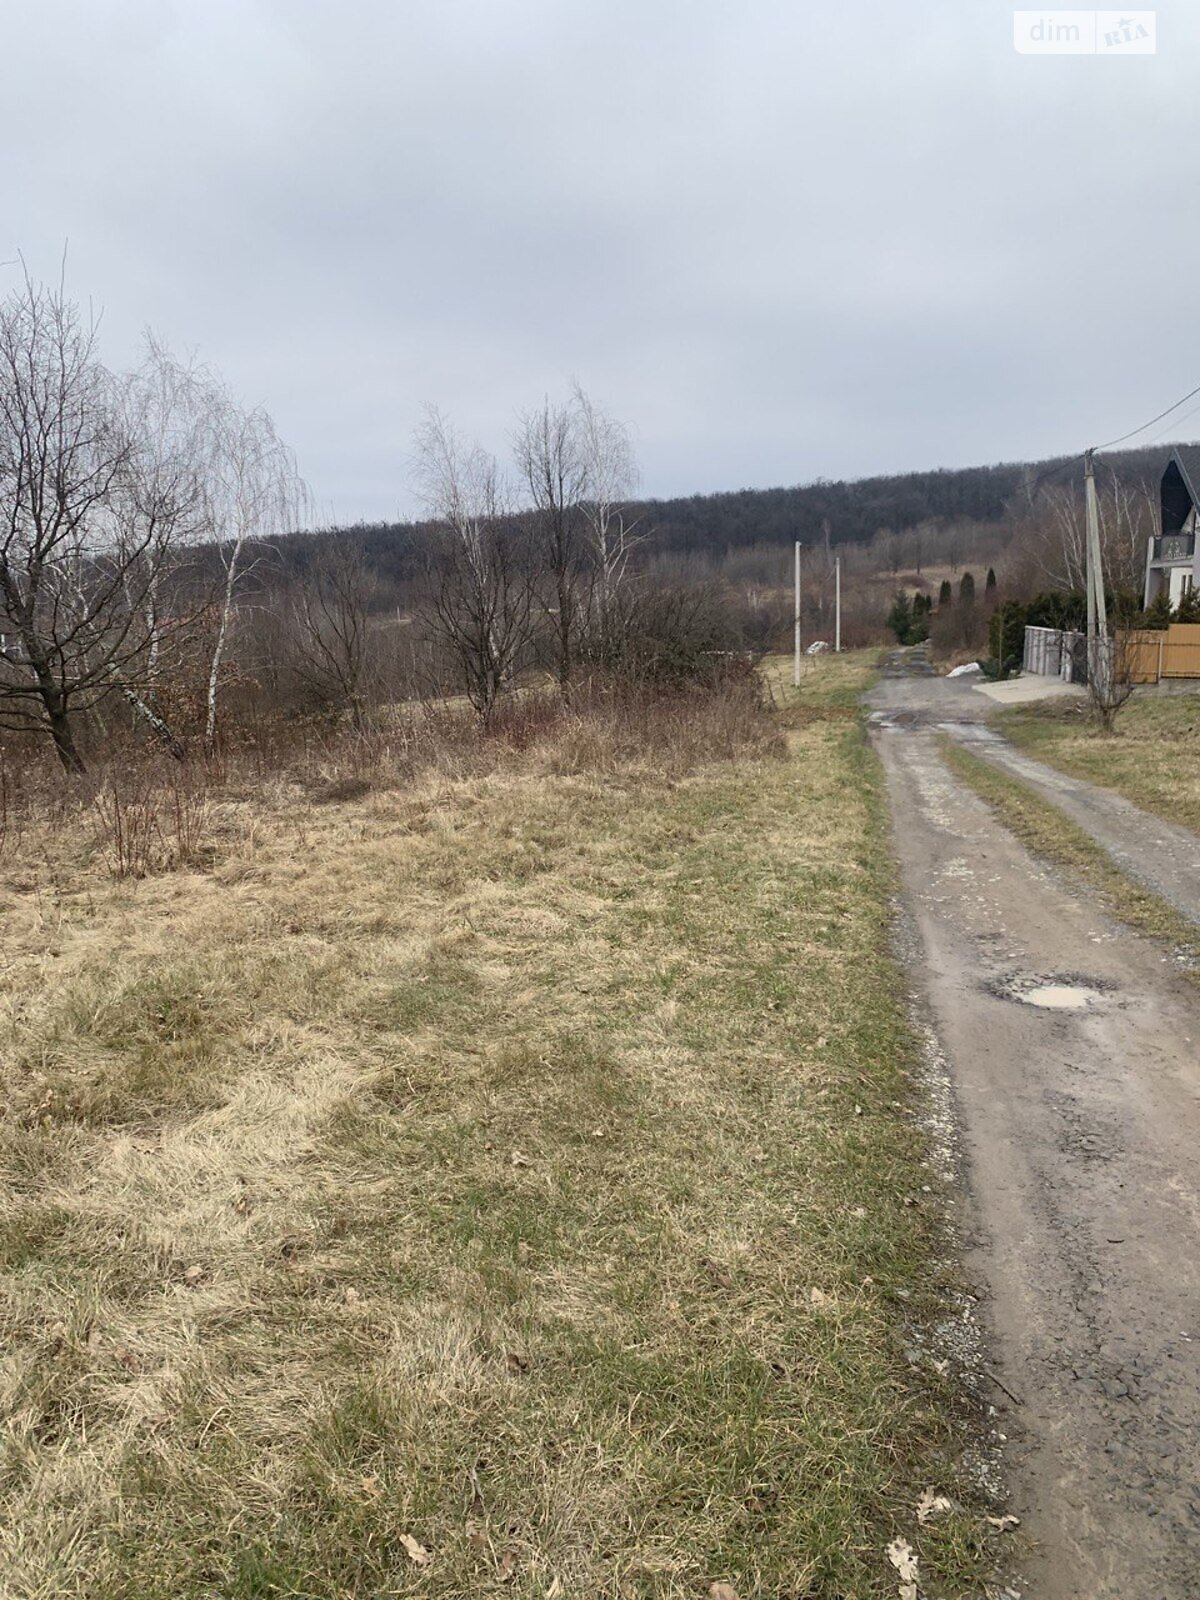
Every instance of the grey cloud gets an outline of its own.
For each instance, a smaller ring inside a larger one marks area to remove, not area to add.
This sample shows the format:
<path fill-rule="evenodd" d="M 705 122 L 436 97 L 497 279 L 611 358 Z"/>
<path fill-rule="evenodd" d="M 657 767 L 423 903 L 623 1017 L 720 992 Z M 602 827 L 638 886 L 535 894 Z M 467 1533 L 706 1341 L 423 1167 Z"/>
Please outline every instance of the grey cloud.
<path fill-rule="evenodd" d="M 347 5 L 299 0 L 76 2 L 12 9 L 5 21 L 4 259 L 22 248 L 35 272 L 52 273 L 69 235 L 71 287 L 105 308 L 104 349 L 115 364 L 132 358 L 143 325 L 216 364 L 246 398 L 267 405 L 296 449 L 321 505 L 343 518 L 411 512 L 407 443 L 424 401 L 434 400 L 502 452 L 515 410 L 576 375 L 637 430 L 648 491 L 667 493 L 1048 453 L 1124 430 L 1196 382 L 1194 96 L 1200 17 L 1181 1 L 1159 12 L 1160 54 L 1134 60 L 1020 58 L 1011 47 L 1011 9 L 983 0 L 866 1 L 827 7 L 776 0 L 367 0 Z"/>

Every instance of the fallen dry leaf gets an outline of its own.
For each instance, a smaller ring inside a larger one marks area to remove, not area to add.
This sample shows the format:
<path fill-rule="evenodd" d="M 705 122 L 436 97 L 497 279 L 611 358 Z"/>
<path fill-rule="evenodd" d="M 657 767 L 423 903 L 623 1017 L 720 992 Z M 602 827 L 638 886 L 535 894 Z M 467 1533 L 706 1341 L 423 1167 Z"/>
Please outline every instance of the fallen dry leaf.
<path fill-rule="evenodd" d="M 918 1559 L 908 1542 L 898 1537 L 887 1546 L 886 1551 L 888 1559 L 895 1569 L 900 1580 L 899 1589 L 899 1600 L 918 1600 Z"/>
<path fill-rule="evenodd" d="M 428 1565 L 432 1558 L 428 1550 L 414 1537 L 410 1534 L 405 1533 L 400 1536 L 400 1542 L 408 1556 L 414 1564 L 421 1566 Z"/>
<path fill-rule="evenodd" d="M 708 1591 L 708 1600 L 740 1600 L 739 1595 L 732 1585 L 722 1582 L 713 1582 Z"/>
<path fill-rule="evenodd" d="M 514 1150 L 511 1155 L 511 1165 L 515 1167 L 529 1167 L 531 1164 L 530 1158 L 522 1152 L 518 1150 Z"/>
<path fill-rule="evenodd" d="M 498 1576 L 501 1581 L 506 1582 L 512 1578 L 515 1572 L 517 1556 L 515 1551 L 508 1549 L 503 1553 L 498 1570 Z"/>
<path fill-rule="evenodd" d="M 950 1500 L 944 1496 L 935 1494 L 932 1488 L 926 1488 L 919 1498 L 916 1507 L 916 1514 L 919 1525 L 925 1526 L 934 1516 L 952 1509 Z"/>
<path fill-rule="evenodd" d="M 360 1481 L 360 1491 L 371 1498 L 377 1498 L 381 1492 L 378 1480 L 374 1475 L 364 1475 Z"/>
<path fill-rule="evenodd" d="M 182 1278 L 185 1285 L 193 1287 L 203 1281 L 205 1274 L 204 1268 L 199 1265 L 192 1265 L 184 1271 Z"/>
<path fill-rule="evenodd" d="M 818 1307 L 825 1306 L 831 1303 L 829 1296 L 816 1287 L 811 1287 L 809 1293 L 809 1300 L 812 1305 Z"/>
<path fill-rule="evenodd" d="M 1001 1516 L 988 1516 L 986 1520 L 990 1526 L 1000 1532 L 1008 1531 L 1020 1525 L 1020 1520 L 1016 1515 L 1008 1514 Z"/>
<path fill-rule="evenodd" d="M 360 1298 L 359 1291 L 351 1286 L 347 1286 L 344 1291 L 344 1301 L 348 1304 L 354 1304 L 358 1302 Z"/>
<path fill-rule="evenodd" d="M 730 1290 L 733 1286 L 732 1277 L 721 1263 L 709 1257 L 701 1258 L 701 1264 L 712 1277 L 719 1287 Z"/>
<path fill-rule="evenodd" d="M 529 1370 L 529 1361 L 527 1357 L 515 1350 L 508 1350 L 505 1354 L 506 1365 L 509 1371 L 515 1374 L 523 1374 Z"/>

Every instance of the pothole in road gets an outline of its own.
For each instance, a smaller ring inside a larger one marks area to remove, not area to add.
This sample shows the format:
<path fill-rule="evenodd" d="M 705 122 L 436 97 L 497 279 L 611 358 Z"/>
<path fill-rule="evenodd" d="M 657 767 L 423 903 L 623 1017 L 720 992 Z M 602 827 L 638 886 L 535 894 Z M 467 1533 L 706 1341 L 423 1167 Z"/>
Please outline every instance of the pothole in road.
<path fill-rule="evenodd" d="M 1077 974 L 1027 975 L 1016 976 L 987 985 L 998 998 L 1016 1001 L 1041 1009 L 1055 1011 L 1084 1011 L 1106 1000 L 1108 986 L 1097 980 L 1090 980 Z"/>
<path fill-rule="evenodd" d="M 1015 996 L 1027 1004 L 1050 1010 L 1082 1010 L 1103 998 L 1099 991 L 1082 986 L 1063 984 L 1042 984 Z"/>

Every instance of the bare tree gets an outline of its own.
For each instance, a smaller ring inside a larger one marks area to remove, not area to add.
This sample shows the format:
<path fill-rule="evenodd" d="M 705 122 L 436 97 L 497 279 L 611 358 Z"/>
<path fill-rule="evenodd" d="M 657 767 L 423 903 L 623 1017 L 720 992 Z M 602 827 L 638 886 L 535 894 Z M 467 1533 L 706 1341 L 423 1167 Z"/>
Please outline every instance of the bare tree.
<path fill-rule="evenodd" d="M 1048 582 L 1052 588 L 1078 592 L 1086 589 L 1086 531 L 1083 497 L 1077 485 L 1052 483 L 1024 496 L 1012 513 L 1016 529 L 1013 554 L 1018 564 L 1023 559 L 1033 568 L 1033 580 Z M 1098 488 L 1097 496 L 1103 559 L 1114 593 L 1140 594 L 1145 567 L 1147 538 L 1154 530 L 1156 513 L 1154 497 L 1145 484 L 1129 484 L 1113 474 L 1111 481 Z"/>
<path fill-rule="evenodd" d="M 420 492 L 439 530 L 429 569 L 428 624 L 457 661 L 470 701 L 485 721 L 491 717 L 499 696 L 528 647 L 531 638 L 534 588 L 525 545 L 523 521 L 513 514 L 494 459 L 477 445 L 466 445 L 436 408 L 430 408 L 416 435 L 416 467 Z"/>
<path fill-rule="evenodd" d="M 372 639 L 369 616 L 370 576 L 361 550 L 343 536 L 330 539 L 310 575 L 300 584 L 292 603 L 291 664 L 293 674 L 318 704 L 349 713 L 354 728 L 362 730 L 366 719 L 366 698 L 372 663 Z"/>
<path fill-rule="evenodd" d="M 48 733 L 65 771 L 85 770 L 76 735 L 76 717 L 118 688 L 137 700 L 153 650 L 147 613 L 177 529 L 194 493 L 193 480 L 147 471 L 150 454 L 120 387 L 98 360 L 95 323 L 85 322 L 62 288 L 37 286 L 29 278 L 0 305 L 0 724 L 22 731 Z"/>
<path fill-rule="evenodd" d="M 168 644 L 178 644 L 195 616 L 187 616 L 180 580 L 185 551 L 209 532 L 207 497 L 204 491 L 204 444 L 202 411 L 196 402 L 196 371 L 178 362 L 166 347 L 149 334 L 142 366 L 122 380 L 121 397 L 125 426 L 130 442 L 132 471 L 123 475 L 116 513 L 121 539 L 128 546 L 136 545 L 139 525 L 169 533 L 171 561 L 157 564 L 142 562 L 145 581 L 137 585 L 146 641 L 145 661 L 139 685 L 124 678 L 119 684 L 121 694 L 169 752 L 182 760 L 186 749 L 164 717 L 159 690 L 168 663 L 165 658 Z M 169 603 L 164 614 L 164 584 L 170 581 Z M 127 580 L 127 602 L 134 603 Z"/>
<path fill-rule="evenodd" d="M 1117 715 L 1133 693 L 1131 640 L 1128 629 L 1116 629 L 1107 636 L 1099 638 L 1095 668 L 1089 676 L 1089 694 L 1091 705 L 1103 733 L 1114 734 Z"/>
<path fill-rule="evenodd" d="M 634 546 L 641 541 L 634 522 L 629 520 L 625 505 L 641 479 L 628 427 L 603 413 L 576 381 L 572 391 L 584 500 L 581 508 L 590 544 L 595 576 L 594 598 L 599 649 L 606 659 L 614 651 L 620 593 Z"/>
<path fill-rule="evenodd" d="M 890 527 L 881 527 L 875 533 L 871 542 L 872 553 L 881 569 L 885 568 L 894 576 L 899 572 L 903 557 L 902 545 L 899 535 Z"/>
<path fill-rule="evenodd" d="M 1136 595 L 1140 601 L 1143 590 L 1148 539 L 1155 532 L 1157 521 L 1157 498 L 1146 483 L 1128 483 L 1113 472 L 1111 479 L 1098 496 L 1101 538 L 1104 561 L 1115 593 Z"/>
<path fill-rule="evenodd" d="M 221 671 L 238 592 L 238 585 L 247 570 L 247 547 L 299 529 L 308 503 L 307 489 L 298 472 L 294 456 L 277 435 L 273 421 L 263 409 L 244 410 L 218 380 L 197 375 L 197 399 L 201 409 L 205 447 L 205 487 L 213 543 L 223 571 L 214 642 L 207 675 L 205 744 L 210 751 L 215 746 L 218 730 Z"/>
<path fill-rule="evenodd" d="M 538 564 L 545 578 L 540 599 L 554 638 L 554 668 L 563 699 L 570 697 L 583 628 L 588 612 L 593 571 L 584 506 L 589 490 L 588 464 L 574 405 L 552 405 L 547 398 L 539 408 L 520 417 L 514 443 L 516 464 L 532 498 Z"/>

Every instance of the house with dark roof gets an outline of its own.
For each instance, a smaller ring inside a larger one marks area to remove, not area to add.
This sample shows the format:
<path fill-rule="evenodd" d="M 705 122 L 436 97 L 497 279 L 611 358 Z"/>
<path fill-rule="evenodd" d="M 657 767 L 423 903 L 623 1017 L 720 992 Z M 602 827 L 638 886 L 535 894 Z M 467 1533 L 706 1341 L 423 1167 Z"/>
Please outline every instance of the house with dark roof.
<path fill-rule="evenodd" d="M 1159 533 L 1149 539 L 1144 602 L 1148 607 L 1162 592 L 1166 592 L 1172 605 L 1176 605 L 1190 584 L 1200 589 L 1200 555 L 1197 538 L 1200 503 L 1200 446 L 1190 445 L 1173 449 L 1161 481 Z"/>

